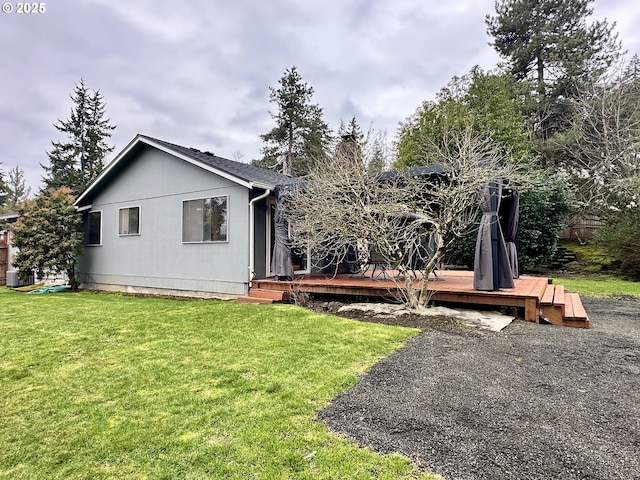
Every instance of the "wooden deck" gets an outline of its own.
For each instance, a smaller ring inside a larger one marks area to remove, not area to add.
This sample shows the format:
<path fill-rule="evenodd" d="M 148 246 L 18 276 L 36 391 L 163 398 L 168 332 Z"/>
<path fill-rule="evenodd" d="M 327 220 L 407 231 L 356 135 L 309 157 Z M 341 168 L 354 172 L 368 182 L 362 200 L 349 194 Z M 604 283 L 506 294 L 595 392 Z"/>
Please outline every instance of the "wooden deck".
<path fill-rule="evenodd" d="M 589 320 L 577 294 L 566 294 L 561 285 L 551 285 L 548 279 L 543 277 L 522 276 L 514 281 L 516 288 L 497 291 L 478 291 L 473 289 L 473 272 L 465 271 L 442 271 L 438 273 L 439 280 L 429 278 L 429 289 L 433 292 L 432 301 L 439 302 L 503 307 L 508 306 L 519 308 L 525 320 L 537 322 L 542 318 L 553 324 L 589 328 Z M 289 301 L 296 292 L 315 294 L 379 297 L 398 296 L 398 285 L 391 279 L 386 276 L 375 278 L 368 276 L 336 275 L 306 275 L 297 277 L 292 281 L 277 281 L 273 278 L 254 280 L 248 297 L 239 297 L 238 302 L 271 303 L 279 301 Z"/>

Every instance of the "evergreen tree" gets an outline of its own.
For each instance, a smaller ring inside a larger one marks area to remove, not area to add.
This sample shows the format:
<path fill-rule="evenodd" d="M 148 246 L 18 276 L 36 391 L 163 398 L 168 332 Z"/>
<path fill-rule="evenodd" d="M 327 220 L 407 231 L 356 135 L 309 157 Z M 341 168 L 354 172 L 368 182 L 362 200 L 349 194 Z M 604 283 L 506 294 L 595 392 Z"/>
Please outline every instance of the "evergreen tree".
<path fill-rule="evenodd" d="M 561 100 L 574 96 L 576 92 L 576 82 L 604 72 L 620 54 L 620 45 L 612 31 L 613 27 L 605 20 L 587 24 L 587 18 L 593 13 L 590 5 L 594 0 L 498 0 L 496 4 L 496 16 L 486 16 L 487 31 L 494 39 L 494 46 L 498 53 L 506 59 L 511 72 L 520 81 L 533 81 L 535 101 L 531 118 L 532 126 L 538 138 L 546 139 L 563 127 L 561 123 L 563 104 Z"/>
<path fill-rule="evenodd" d="M 371 148 L 371 156 L 367 165 L 368 174 L 372 177 L 384 172 L 387 164 L 387 150 L 384 138 L 379 136 L 373 140 Z"/>
<path fill-rule="evenodd" d="M 15 210 L 16 205 L 26 200 L 31 192 L 31 188 L 27 186 L 24 177 L 24 172 L 20 167 L 16 166 L 10 170 L 7 176 L 6 188 L 8 193 L 7 206 L 8 210 L 11 211 Z"/>
<path fill-rule="evenodd" d="M 326 157 L 331 139 L 331 133 L 327 123 L 322 118 L 323 111 L 321 107 L 310 103 L 314 90 L 307 83 L 303 82 L 295 66 L 285 71 L 279 82 L 279 88 L 269 87 L 270 93 L 270 102 L 277 104 L 277 113 L 269 113 L 276 122 L 276 126 L 266 134 L 260 136 L 266 144 L 261 151 L 264 157 L 253 164 L 269 168 L 275 168 L 284 174 L 301 176 L 307 174 L 314 162 Z"/>
<path fill-rule="evenodd" d="M 355 142 L 362 146 L 365 141 L 365 135 L 362 130 L 355 116 L 353 116 L 349 123 L 345 124 L 343 120 L 341 120 L 337 135 L 338 139 L 339 140 L 347 136 L 351 137 Z"/>
<path fill-rule="evenodd" d="M 359 162 L 364 168 L 364 156 L 362 151 L 365 139 L 362 130 L 354 116 L 346 126 L 342 120 L 337 135 L 338 142 L 335 149 L 334 158 L 344 161 Z"/>
<path fill-rule="evenodd" d="M 104 167 L 104 161 L 108 154 L 114 150 L 114 146 L 110 146 L 106 144 L 105 139 L 111 137 L 112 132 L 116 127 L 110 124 L 110 118 L 105 118 L 106 106 L 101 92 L 98 90 L 92 93 L 89 99 L 89 108 L 87 136 L 88 143 L 84 163 L 81 167 L 83 187 L 83 190 L 97 177 Z"/>
<path fill-rule="evenodd" d="M 71 96 L 74 106 L 71 111 L 71 117 L 64 121 L 60 120 L 54 125 L 57 130 L 68 135 L 69 139 L 65 142 L 52 141 L 53 149 L 47 153 L 49 160 L 49 166 L 42 165 L 48 174 L 44 179 L 46 190 L 52 191 L 62 187 L 69 187 L 76 196 L 85 189 L 104 167 L 104 160 L 107 154 L 113 151 L 114 146 L 108 146 L 105 140 L 110 137 L 115 127 L 105 115 L 105 106 L 102 96 L 99 91 L 90 92 L 82 79 L 75 87 Z"/>
<path fill-rule="evenodd" d="M 636 87 L 640 87 L 640 57 L 635 53 L 631 59 L 625 67 L 622 76 L 623 81 L 626 83 L 635 85 Z"/>

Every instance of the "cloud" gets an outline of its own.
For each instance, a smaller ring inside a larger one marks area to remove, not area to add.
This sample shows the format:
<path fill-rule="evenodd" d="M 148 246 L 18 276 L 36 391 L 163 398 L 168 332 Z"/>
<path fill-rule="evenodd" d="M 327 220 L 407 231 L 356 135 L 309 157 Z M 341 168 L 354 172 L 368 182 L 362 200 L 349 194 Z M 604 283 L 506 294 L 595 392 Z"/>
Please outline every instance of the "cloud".
<path fill-rule="evenodd" d="M 296 64 L 303 79 L 315 89 L 313 101 L 324 109 L 325 119 L 334 128 L 355 115 L 363 128 L 383 129 L 392 140 L 399 122 L 411 115 L 423 100 L 431 99 L 453 76 L 466 74 L 476 63 L 488 70 L 499 60 L 489 43 L 483 16 L 494 11 L 493 0 L 420 1 L 416 0 L 327 0 L 320 2 L 289 0 L 226 0 L 181 2 L 161 0 L 67 0 L 63 2 L 48 2 L 46 14 L 0 15 L 0 42 L 5 46 L 0 82 L 3 94 L 0 104 L 0 159 L 6 171 L 17 163 L 25 170 L 29 184 L 37 189 L 51 140 L 64 140 L 52 124 L 68 117 L 72 105 L 69 95 L 82 76 L 89 88 L 102 91 L 111 121 L 118 126 L 111 140 L 119 152 L 138 132 L 230 157 L 240 151 L 245 161 L 258 157 L 262 143 L 259 136 L 273 127 L 268 86 L 275 86 L 286 69 Z M 640 41 L 635 32 L 640 8 L 620 0 L 596 0 L 596 14 L 613 14 L 624 29 L 625 47 L 637 52 Z"/>

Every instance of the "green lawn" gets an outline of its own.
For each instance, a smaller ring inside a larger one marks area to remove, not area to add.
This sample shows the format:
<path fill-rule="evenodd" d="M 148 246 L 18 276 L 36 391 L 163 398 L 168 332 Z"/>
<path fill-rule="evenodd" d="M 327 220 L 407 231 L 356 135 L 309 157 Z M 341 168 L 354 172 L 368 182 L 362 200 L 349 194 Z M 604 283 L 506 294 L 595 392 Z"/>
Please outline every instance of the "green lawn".
<path fill-rule="evenodd" d="M 76 293 L 31 295 L 0 289 L 0 419 L 0 478 L 118 479 L 289 478 L 425 478 L 402 455 L 379 455 L 332 434 L 314 416 L 339 392 L 353 385 L 361 373 L 418 331 L 364 323 L 314 313 L 292 306 L 257 306 L 215 301 L 184 301 L 156 298 L 137 298 L 112 294 Z"/>
<path fill-rule="evenodd" d="M 611 275 L 570 275 L 561 277 L 554 277 L 553 282 L 564 286 L 566 290 L 579 293 L 579 294 L 592 297 L 603 297 L 625 295 L 637 296 L 640 297 L 640 282 L 634 282 L 621 279 Z"/>

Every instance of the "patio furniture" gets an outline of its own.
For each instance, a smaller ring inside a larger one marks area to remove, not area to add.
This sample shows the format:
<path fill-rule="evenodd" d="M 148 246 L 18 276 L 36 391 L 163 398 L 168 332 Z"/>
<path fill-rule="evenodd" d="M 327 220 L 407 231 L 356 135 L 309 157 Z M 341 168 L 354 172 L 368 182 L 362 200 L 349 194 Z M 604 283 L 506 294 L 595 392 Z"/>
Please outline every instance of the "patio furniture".
<path fill-rule="evenodd" d="M 387 270 L 392 270 L 393 268 L 388 259 L 377 251 L 374 247 L 369 252 L 369 256 L 367 266 L 367 270 L 373 267 L 371 274 L 371 278 L 377 278 L 381 276 L 384 278 L 387 278 Z M 376 270 L 378 270 L 378 274 L 376 276 Z"/>
<path fill-rule="evenodd" d="M 366 239 L 361 239 L 356 241 L 356 246 L 350 246 L 345 257 L 344 264 L 345 273 L 350 273 L 352 278 L 364 278 L 369 266 L 369 260 L 370 256 L 369 247 L 369 243 Z"/>

